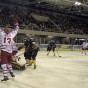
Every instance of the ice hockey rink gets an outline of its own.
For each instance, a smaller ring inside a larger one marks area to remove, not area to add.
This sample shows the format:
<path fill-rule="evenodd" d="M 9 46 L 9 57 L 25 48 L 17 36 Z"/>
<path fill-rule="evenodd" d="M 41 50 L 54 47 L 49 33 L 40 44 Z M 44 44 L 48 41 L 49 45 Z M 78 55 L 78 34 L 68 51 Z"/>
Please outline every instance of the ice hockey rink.
<path fill-rule="evenodd" d="M 53 56 L 53 55 L 52 51 L 49 56 L 45 55 L 48 53 L 44 51 L 39 51 L 37 58 L 37 69 L 34 70 L 33 67 L 28 66 L 24 71 L 20 71 L 14 70 L 16 77 L 13 79 L 12 79 L 9 74 L 10 80 L 5 82 L 0 83 L 0 88 L 88 88 L 88 53 L 87 55 L 81 54 L 81 51 L 61 51 L 59 52 L 62 57 L 60 58 L 56 52 L 56 56 Z M 22 64 L 26 63 L 25 62 L 23 55 L 21 55 L 21 58 L 20 63 Z M 3 79 L 3 76 L 1 72 L 0 73 L 0 80 Z M 18 55 L 22 53 L 22 51 L 18 53 Z"/>

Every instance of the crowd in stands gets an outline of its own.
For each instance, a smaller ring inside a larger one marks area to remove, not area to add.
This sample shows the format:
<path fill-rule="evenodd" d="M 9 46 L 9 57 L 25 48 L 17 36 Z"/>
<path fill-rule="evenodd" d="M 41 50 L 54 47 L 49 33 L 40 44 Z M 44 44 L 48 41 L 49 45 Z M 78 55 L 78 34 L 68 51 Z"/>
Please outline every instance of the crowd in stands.
<path fill-rule="evenodd" d="M 25 7 L 12 5 L 10 7 L 9 3 L 8 5 L 0 4 L 0 26 L 4 26 L 6 24 L 10 25 L 8 26 L 13 26 L 12 24 L 12 20 L 13 22 L 14 18 L 18 18 L 20 24 L 20 28 L 23 28 L 30 27 L 31 30 L 33 30 L 45 31 L 52 32 L 65 33 L 78 34 L 86 34 L 88 33 L 87 29 L 88 27 L 88 23 L 81 19 L 73 16 L 70 16 L 59 13 L 55 13 L 44 11 L 33 9 Z M 46 22 L 40 21 L 39 21 L 35 19 L 31 16 L 31 13 L 37 13 L 35 14 L 40 15 L 40 13 L 43 17 L 44 15 L 49 17 L 50 19 L 51 20 Z"/>

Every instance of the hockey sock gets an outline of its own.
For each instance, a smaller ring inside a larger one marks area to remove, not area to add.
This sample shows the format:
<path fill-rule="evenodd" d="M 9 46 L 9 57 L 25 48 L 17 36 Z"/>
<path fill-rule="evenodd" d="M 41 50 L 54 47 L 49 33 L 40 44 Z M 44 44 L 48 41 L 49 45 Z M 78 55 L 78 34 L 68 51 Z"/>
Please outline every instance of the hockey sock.
<path fill-rule="evenodd" d="M 10 72 L 13 72 L 12 65 L 11 64 L 7 64 L 7 66 Z"/>
<path fill-rule="evenodd" d="M 7 77 L 8 77 L 8 72 L 7 65 L 6 64 L 2 64 L 1 66 L 3 71 L 3 75 Z"/>
<path fill-rule="evenodd" d="M 35 70 L 36 68 L 36 60 L 33 60 L 34 68 Z"/>
<path fill-rule="evenodd" d="M 36 65 L 36 60 L 33 60 L 33 64 Z"/>
<path fill-rule="evenodd" d="M 7 64 L 7 66 L 10 72 L 10 74 L 12 77 L 16 77 L 15 76 L 13 72 L 12 65 L 11 64 Z"/>

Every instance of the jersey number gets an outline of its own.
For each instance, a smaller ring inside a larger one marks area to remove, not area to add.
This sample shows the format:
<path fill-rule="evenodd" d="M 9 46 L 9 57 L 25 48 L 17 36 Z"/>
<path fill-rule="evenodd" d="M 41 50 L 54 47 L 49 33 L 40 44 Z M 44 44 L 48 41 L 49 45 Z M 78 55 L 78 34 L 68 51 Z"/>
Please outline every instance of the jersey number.
<path fill-rule="evenodd" d="M 10 45 L 11 39 L 12 38 L 6 38 L 5 36 L 4 41 L 4 43 L 9 43 Z"/>

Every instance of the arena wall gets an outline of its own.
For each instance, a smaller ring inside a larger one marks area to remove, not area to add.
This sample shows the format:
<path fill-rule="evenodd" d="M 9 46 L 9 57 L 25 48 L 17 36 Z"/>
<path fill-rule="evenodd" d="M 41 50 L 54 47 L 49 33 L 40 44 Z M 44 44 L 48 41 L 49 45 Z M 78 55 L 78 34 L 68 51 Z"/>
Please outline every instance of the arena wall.
<path fill-rule="evenodd" d="M 57 44 L 57 49 L 60 50 L 81 50 L 82 49 L 82 45 L 71 45 L 61 44 Z M 46 51 L 47 49 L 47 44 L 40 44 L 39 47 L 40 50 L 42 51 L 42 50 Z M 23 43 L 16 43 L 18 47 L 23 45 Z"/>

